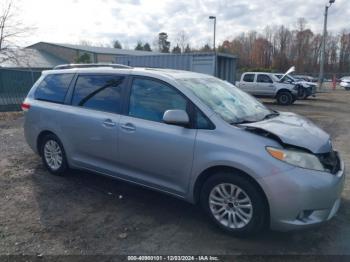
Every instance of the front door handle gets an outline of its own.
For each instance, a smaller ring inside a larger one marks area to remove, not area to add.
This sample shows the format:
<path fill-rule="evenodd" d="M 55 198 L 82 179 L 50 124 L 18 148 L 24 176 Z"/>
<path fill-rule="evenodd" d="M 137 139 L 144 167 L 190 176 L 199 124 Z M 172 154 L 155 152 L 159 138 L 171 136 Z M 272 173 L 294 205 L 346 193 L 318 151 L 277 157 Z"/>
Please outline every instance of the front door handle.
<path fill-rule="evenodd" d="M 104 126 L 107 127 L 112 127 L 116 126 L 116 123 L 114 122 L 110 119 L 106 119 L 103 123 Z"/>
<path fill-rule="evenodd" d="M 121 125 L 121 128 L 127 131 L 131 132 L 136 130 L 135 126 L 134 125 L 130 123 L 126 123 L 126 124 Z"/>

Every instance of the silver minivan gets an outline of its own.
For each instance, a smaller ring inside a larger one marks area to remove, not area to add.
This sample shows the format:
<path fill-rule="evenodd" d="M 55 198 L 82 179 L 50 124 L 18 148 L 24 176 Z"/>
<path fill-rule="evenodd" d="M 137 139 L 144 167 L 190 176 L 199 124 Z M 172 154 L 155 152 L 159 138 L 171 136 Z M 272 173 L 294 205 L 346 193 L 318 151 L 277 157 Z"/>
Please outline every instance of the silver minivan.
<path fill-rule="evenodd" d="M 305 118 L 295 114 L 270 110 L 251 96 L 226 82 L 211 76 L 184 71 L 141 68 L 116 68 L 112 66 L 81 68 L 67 66 L 62 69 L 45 71 L 32 88 L 22 105 L 25 115 L 24 131 L 27 142 L 34 151 L 40 155 L 46 168 L 55 175 L 65 174 L 70 169 L 88 170 L 160 191 L 201 206 L 217 226 L 236 235 L 246 235 L 256 233 L 267 227 L 283 231 L 308 227 L 331 219 L 339 208 L 345 177 L 344 164 L 334 149 L 329 135 Z"/>

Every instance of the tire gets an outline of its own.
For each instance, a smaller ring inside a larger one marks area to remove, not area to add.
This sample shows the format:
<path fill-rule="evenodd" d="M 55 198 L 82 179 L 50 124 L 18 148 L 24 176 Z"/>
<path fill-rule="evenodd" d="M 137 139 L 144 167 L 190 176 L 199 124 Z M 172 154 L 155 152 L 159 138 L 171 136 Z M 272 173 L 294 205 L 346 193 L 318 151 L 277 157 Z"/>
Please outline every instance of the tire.
<path fill-rule="evenodd" d="M 250 181 L 242 175 L 238 173 L 220 173 L 209 178 L 204 184 L 201 191 L 200 199 L 201 205 L 212 221 L 221 229 L 233 235 L 242 237 L 256 234 L 264 229 L 267 221 L 268 214 L 265 202 L 264 201 L 264 197 L 258 188 Z M 225 200 L 225 194 L 222 188 L 226 188 L 226 192 L 229 193 L 232 188 L 232 195 L 236 194 L 236 200 Z M 237 200 L 241 201 L 241 205 L 247 206 L 239 208 L 239 204 Z M 241 190 L 237 195 L 238 189 Z M 252 208 L 248 208 L 250 204 Z M 220 216 L 222 216 L 221 221 Z"/>
<path fill-rule="evenodd" d="M 282 91 L 278 93 L 276 99 L 277 99 L 277 103 L 280 105 L 288 105 L 292 104 L 293 100 L 293 96 L 290 92 L 286 91 Z"/>
<path fill-rule="evenodd" d="M 52 134 L 47 134 L 42 140 L 40 146 L 40 153 L 43 163 L 50 173 L 56 175 L 64 175 L 68 169 L 68 166 L 65 153 L 63 146 L 61 142 L 56 135 Z"/>

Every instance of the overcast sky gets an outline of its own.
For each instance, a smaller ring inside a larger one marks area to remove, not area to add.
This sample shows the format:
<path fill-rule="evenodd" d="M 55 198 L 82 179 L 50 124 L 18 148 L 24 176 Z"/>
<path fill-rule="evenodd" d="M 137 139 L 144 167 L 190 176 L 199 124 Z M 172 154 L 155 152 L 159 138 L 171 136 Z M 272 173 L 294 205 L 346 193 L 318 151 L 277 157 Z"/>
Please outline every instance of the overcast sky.
<path fill-rule="evenodd" d="M 244 1 L 232 0 L 98 0 L 14 0 L 18 9 L 19 17 L 25 24 L 37 28 L 22 41 L 26 45 L 41 41 L 64 43 L 79 43 L 82 39 L 94 43 L 111 44 L 112 40 L 117 39 L 123 44 L 133 48 L 138 39 L 152 43 L 157 34 L 162 31 L 167 32 L 173 43 L 179 30 L 184 30 L 190 37 L 192 46 L 201 46 L 207 42 L 212 43 L 212 22 L 208 20 L 209 15 L 217 15 L 217 36 L 218 42 L 232 37 L 242 32 L 252 30 L 261 31 L 267 25 L 273 26 L 283 24 L 293 28 L 298 17 L 305 17 L 310 28 L 316 32 L 320 32 L 322 27 L 324 7 L 327 0 L 248 0 Z M 344 29 L 350 30 L 350 0 L 336 0 L 329 13 L 329 30 L 335 32 Z"/>

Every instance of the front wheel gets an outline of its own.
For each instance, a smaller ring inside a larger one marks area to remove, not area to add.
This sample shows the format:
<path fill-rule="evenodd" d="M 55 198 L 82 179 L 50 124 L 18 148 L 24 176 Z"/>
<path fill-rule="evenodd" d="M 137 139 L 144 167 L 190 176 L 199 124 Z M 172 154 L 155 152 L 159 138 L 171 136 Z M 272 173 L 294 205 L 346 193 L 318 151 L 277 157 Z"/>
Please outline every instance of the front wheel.
<path fill-rule="evenodd" d="M 201 204 L 215 224 L 225 231 L 238 236 L 245 236 L 254 234 L 262 230 L 266 222 L 267 214 L 263 196 L 253 183 L 240 174 L 236 174 L 222 173 L 214 176 L 208 179 L 203 186 L 201 194 Z"/>
<path fill-rule="evenodd" d="M 283 91 L 278 93 L 276 99 L 277 99 L 277 103 L 281 105 L 289 105 L 293 103 L 293 96 L 290 92 L 286 91 Z"/>

